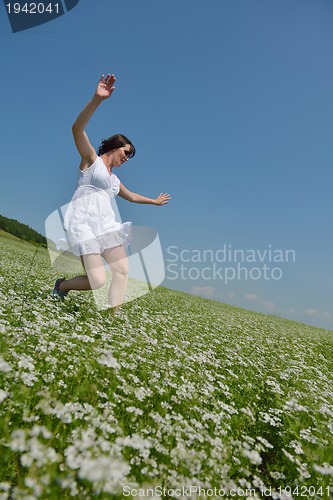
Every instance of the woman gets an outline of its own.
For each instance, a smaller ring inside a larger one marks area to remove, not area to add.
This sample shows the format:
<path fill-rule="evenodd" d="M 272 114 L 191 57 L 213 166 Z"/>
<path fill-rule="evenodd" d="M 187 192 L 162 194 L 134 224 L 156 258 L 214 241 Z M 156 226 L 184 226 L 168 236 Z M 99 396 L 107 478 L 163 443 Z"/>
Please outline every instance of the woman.
<path fill-rule="evenodd" d="M 135 148 L 131 141 L 121 134 L 117 134 L 102 142 L 97 153 L 90 143 L 84 128 L 100 104 L 111 96 L 115 88 L 115 76 L 109 74 L 105 77 L 101 75 L 95 94 L 91 100 L 78 116 L 72 128 L 75 143 L 81 157 L 81 161 L 78 174 L 78 185 L 73 197 L 67 208 L 64 220 L 64 226 L 71 252 L 80 257 L 86 274 L 69 279 L 56 279 L 52 295 L 58 297 L 63 301 L 70 290 L 94 290 L 104 286 L 106 278 L 102 257 L 107 261 L 112 274 L 112 278 L 109 294 L 109 302 L 110 306 L 117 308 L 123 303 L 127 286 L 128 274 L 128 260 L 125 250 L 130 240 L 131 223 L 121 224 L 115 220 L 115 216 L 111 203 L 112 197 L 118 194 L 127 201 L 143 204 L 165 205 L 171 198 L 169 194 L 161 193 L 155 200 L 130 191 L 123 185 L 112 171 L 115 167 L 119 167 L 135 155 Z"/>

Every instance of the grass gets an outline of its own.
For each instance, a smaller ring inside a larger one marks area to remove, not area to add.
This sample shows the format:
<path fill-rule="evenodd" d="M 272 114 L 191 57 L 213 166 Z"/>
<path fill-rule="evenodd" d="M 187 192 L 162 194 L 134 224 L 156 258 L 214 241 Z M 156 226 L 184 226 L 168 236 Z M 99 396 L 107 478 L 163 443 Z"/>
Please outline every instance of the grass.
<path fill-rule="evenodd" d="M 21 241 L 20 238 L 19 238 L 12 234 L 7 232 L 0 228 L 0 236 L 3 240 L 4 237 L 19 242 Z"/>
<path fill-rule="evenodd" d="M 149 294 L 125 305 L 119 318 L 96 308 L 91 292 L 71 292 L 64 304 L 50 298 L 50 291 L 59 270 L 51 269 L 47 250 L 0 236 L 1 257 L 0 274 L 0 319 L 1 347 L 0 368 L 0 422 L 2 431 L 0 457 L 0 499 L 63 499 L 75 497 L 82 499 L 134 498 L 140 493 L 160 498 L 164 487 L 165 498 L 179 497 L 177 489 L 185 488 L 184 498 L 196 488 L 202 488 L 215 498 L 333 498 L 333 400 L 332 393 L 333 341 L 332 332 L 274 317 L 251 312 L 160 287 Z"/>

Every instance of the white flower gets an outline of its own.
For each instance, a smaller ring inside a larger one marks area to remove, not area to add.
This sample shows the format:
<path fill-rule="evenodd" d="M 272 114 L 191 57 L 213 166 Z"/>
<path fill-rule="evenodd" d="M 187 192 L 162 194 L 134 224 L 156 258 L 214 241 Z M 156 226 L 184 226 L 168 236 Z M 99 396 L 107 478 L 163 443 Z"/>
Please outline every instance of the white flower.
<path fill-rule="evenodd" d="M 285 479 L 285 475 L 284 474 L 277 471 L 272 471 L 271 470 L 270 475 L 273 479 L 278 480 Z"/>
<path fill-rule="evenodd" d="M 242 454 L 250 460 L 252 464 L 258 465 L 261 464 L 262 460 L 261 456 L 259 454 L 256 450 L 251 450 L 243 449 L 242 452 Z"/>
<path fill-rule="evenodd" d="M 309 429 L 304 429 L 300 430 L 300 437 L 309 442 L 313 443 L 317 443 L 318 441 L 317 437 L 312 435 L 312 431 L 311 428 L 307 428 Z"/>
<path fill-rule="evenodd" d="M 324 463 L 323 466 L 320 466 L 315 464 L 313 465 L 313 469 L 321 474 L 326 475 L 333 475 L 333 466 L 327 463 Z"/>
<path fill-rule="evenodd" d="M 28 369 L 26 370 L 32 371 L 34 370 L 34 366 L 32 358 L 30 356 L 22 355 L 18 362 L 18 366 L 21 368 Z"/>
<path fill-rule="evenodd" d="M 32 373 L 24 372 L 21 373 L 21 378 L 24 384 L 31 387 L 32 386 L 33 386 L 35 381 L 37 381 L 37 380 L 36 376 Z"/>
<path fill-rule="evenodd" d="M 263 412 L 259 412 L 261 417 L 261 420 L 266 423 L 268 423 L 273 426 L 279 426 L 280 424 L 280 418 L 275 415 L 271 415 L 267 413 Z"/>
<path fill-rule="evenodd" d="M 282 450 L 286 457 L 293 462 L 295 462 L 295 460 L 294 456 L 289 453 L 283 448 Z"/>
<path fill-rule="evenodd" d="M 274 446 L 270 443 L 264 438 L 263 438 L 260 436 L 258 436 L 257 439 L 259 441 L 263 444 L 268 448 L 274 448 Z"/>
<path fill-rule="evenodd" d="M 253 413 L 249 407 L 245 407 L 247 408 L 241 408 L 240 411 L 249 416 L 252 420 L 253 421 L 255 421 L 255 417 L 254 417 Z"/>
<path fill-rule="evenodd" d="M 268 379 L 267 381 L 266 379 L 266 384 L 270 386 L 272 388 L 272 392 L 275 392 L 279 394 L 283 394 L 283 392 L 280 386 L 276 380 Z"/>
<path fill-rule="evenodd" d="M 123 446 L 127 446 L 140 451 L 140 455 L 144 457 L 144 458 L 148 458 L 150 452 L 149 451 L 152 445 L 151 441 L 147 439 L 143 438 L 140 435 L 136 434 L 131 435 L 133 436 L 127 436 L 123 438 L 117 438 L 116 443 Z"/>
<path fill-rule="evenodd" d="M 289 445 L 292 449 L 293 448 L 296 454 L 303 454 L 304 452 L 301 445 L 298 441 L 294 440 L 295 441 L 291 441 Z"/>
<path fill-rule="evenodd" d="M 100 482 L 104 483 L 110 481 L 116 484 L 120 483 L 129 472 L 130 468 L 128 464 L 122 461 L 120 461 L 109 456 L 101 456 L 95 459 L 90 459 L 82 460 L 80 466 L 79 477 L 94 482 Z"/>
<path fill-rule="evenodd" d="M 9 491 L 11 486 L 9 482 L 0 482 L 0 490 L 7 491 Z"/>
<path fill-rule="evenodd" d="M 78 451 L 74 445 L 71 445 L 73 446 L 69 446 L 65 451 L 64 454 L 66 457 L 66 462 L 67 466 L 71 469 L 78 469 L 80 465 L 81 461 Z"/>
<path fill-rule="evenodd" d="M 49 439 L 52 437 L 52 433 L 44 426 L 34 425 L 30 432 L 30 436 L 39 437 L 37 436 L 42 435 L 44 439 Z"/>
<path fill-rule="evenodd" d="M 9 364 L 0 356 L 0 371 L 7 373 L 11 371 L 11 368 Z"/>
<path fill-rule="evenodd" d="M 116 358 L 115 359 L 111 353 L 112 352 L 108 352 L 103 354 L 97 359 L 97 361 L 100 365 L 104 365 L 111 368 L 116 368 L 114 369 L 120 368 L 120 366 Z"/>
<path fill-rule="evenodd" d="M 36 479 L 31 477 L 26 477 L 24 481 L 27 487 L 34 490 L 34 494 L 37 498 L 38 497 L 42 494 L 42 489 L 41 485 L 39 485 Z"/>
<path fill-rule="evenodd" d="M 0 389 L 0 403 L 7 397 L 9 393 L 5 391 Z"/>
<path fill-rule="evenodd" d="M 21 452 L 26 450 L 26 435 L 25 431 L 21 429 L 17 429 L 11 435 L 12 439 L 10 443 L 10 448 L 14 451 L 21 451 Z"/>
<path fill-rule="evenodd" d="M 145 390 L 142 388 L 138 388 L 135 392 L 135 396 L 141 401 L 143 401 L 146 397 Z"/>
<path fill-rule="evenodd" d="M 143 410 L 140 410 L 142 409 L 136 407 L 130 406 L 131 407 L 127 407 L 126 410 L 130 413 L 134 413 L 136 415 L 141 415 L 143 414 Z"/>
<path fill-rule="evenodd" d="M 21 462 L 23 466 L 30 467 L 35 461 L 38 468 L 39 467 L 47 463 L 52 463 L 60 461 L 60 456 L 56 453 L 54 449 L 50 447 L 47 447 L 38 441 L 37 437 L 33 437 L 28 441 L 26 449 L 26 453 L 21 456 Z"/>

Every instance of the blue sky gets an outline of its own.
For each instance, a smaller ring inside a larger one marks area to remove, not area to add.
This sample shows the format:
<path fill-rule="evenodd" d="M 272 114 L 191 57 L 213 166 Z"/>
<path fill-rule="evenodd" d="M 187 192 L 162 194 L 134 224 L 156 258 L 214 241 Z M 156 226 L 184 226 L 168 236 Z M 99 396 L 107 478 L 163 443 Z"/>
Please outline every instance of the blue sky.
<path fill-rule="evenodd" d="M 74 189 L 79 158 L 72 141 L 71 126 L 80 110 L 90 98 L 101 73 L 114 72 L 117 78 L 116 89 L 111 99 L 99 108 L 86 129 L 92 143 L 97 148 L 101 139 L 120 131 L 132 139 L 138 154 L 117 173 L 128 189 L 153 197 L 162 191 L 171 193 L 173 202 L 163 207 L 135 205 L 120 199 L 118 205 L 123 221 L 130 220 L 136 225 L 156 227 L 162 245 L 166 267 L 165 286 L 197 294 L 256 311 L 270 313 L 333 330 L 331 200 L 333 144 L 332 138 L 333 126 L 333 2 L 328 0 L 189 0 L 161 2 L 150 0 L 112 2 L 108 0 L 81 0 L 75 8 L 58 19 L 27 31 L 12 34 L 3 3 L 0 7 L 1 65 L 1 112 L 2 172 L 0 214 L 20 220 L 44 234 L 44 221 L 51 212 L 69 201 Z M 214 266 L 237 268 L 238 262 L 218 262 L 216 257 L 225 246 L 232 249 L 281 252 L 292 249 L 296 256 L 294 262 L 254 262 L 246 264 L 249 273 L 254 266 L 262 272 L 258 279 L 244 278 L 245 273 L 226 283 L 222 273 L 213 275 Z M 262 265 L 282 271 L 280 279 L 264 279 Z M 194 260 L 204 249 L 213 252 L 213 261 L 204 263 Z M 181 278 L 180 265 L 187 269 Z"/>

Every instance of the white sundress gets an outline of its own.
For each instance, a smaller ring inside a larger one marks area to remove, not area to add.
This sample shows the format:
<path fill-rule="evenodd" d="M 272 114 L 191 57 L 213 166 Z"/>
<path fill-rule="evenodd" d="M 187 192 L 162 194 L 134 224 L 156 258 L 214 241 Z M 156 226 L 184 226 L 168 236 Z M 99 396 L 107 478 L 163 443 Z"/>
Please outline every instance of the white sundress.
<path fill-rule="evenodd" d="M 64 227 L 69 251 L 77 256 L 95 253 L 101 254 L 106 249 L 121 245 L 127 247 L 131 239 L 131 222 L 123 223 L 116 221 L 115 213 L 112 207 L 114 196 L 119 193 L 120 182 L 117 176 L 109 173 L 102 159 L 98 156 L 93 164 L 84 172 L 79 169 L 77 187 L 75 192 L 67 208 L 64 218 Z"/>

